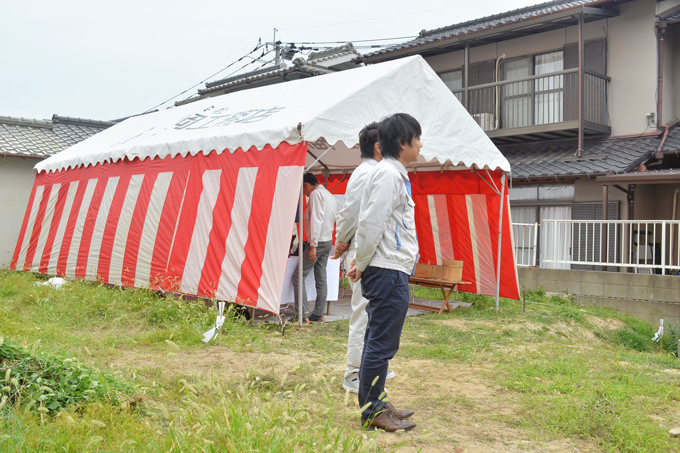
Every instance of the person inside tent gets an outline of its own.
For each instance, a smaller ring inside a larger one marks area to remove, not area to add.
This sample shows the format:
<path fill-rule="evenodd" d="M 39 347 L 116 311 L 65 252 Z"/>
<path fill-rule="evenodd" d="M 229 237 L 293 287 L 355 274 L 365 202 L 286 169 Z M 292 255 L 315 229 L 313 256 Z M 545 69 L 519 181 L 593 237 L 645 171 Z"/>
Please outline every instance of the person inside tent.
<path fill-rule="evenodd" d="M 316 289 L 316 298 L 314 307 L 310 314 L 308 307 L 306 291 L 302 290 L 302 311 L 304 323 L 325 321 L 323 316 L 326 303 L 327 291 L 326 268 L 332 245 L 334 225 L 337 210 L 335 198 L 324 186 L 319 184 L 315 176 L 308 172 L 303 175 L 303 192 L 308 198 L 307 208 L 304 213 L 304 231 L 309 240 L 304 243 L 301 255 L 303 260 L 302 280 L 304 281 L 313 267 Z M 295 301 L 295 318 L 299 317 L 299 267 L 295 267 L 292 277 Z"/>

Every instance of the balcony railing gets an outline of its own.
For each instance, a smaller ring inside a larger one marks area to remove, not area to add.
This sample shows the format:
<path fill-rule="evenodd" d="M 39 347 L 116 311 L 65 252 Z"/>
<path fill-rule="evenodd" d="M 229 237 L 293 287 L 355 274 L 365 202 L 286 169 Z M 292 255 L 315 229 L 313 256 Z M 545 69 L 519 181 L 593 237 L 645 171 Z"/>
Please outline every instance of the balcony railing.
<path fill-rule="evenodd" d="M 680 271 L 680 221 L 662 220 L 586 220 L 545 220 L 540 224 L 513 224 L 514 247 L 518 266 L 536 266 L 552 268 L 607 270 L 612 271 L 626 271 L 631 270 L 638 273 L 674 274 Z"/>
<path fill-rule="evenodd" d="M 485 131 L 504 130 L 535 127 L 544 128 L 549 125 L 563 125 L 567 128 L 578 128 L 579 90 L 579 72 L 577 68 L 546 74 L 538 75 L 516 80 L 503 81 L 467 87 L 467 100 L 464 88 L 453 92 Z M 583 120 L 585 125 L 602 126 L 602 132 L 609 127 L 609 121 L 607 110 L 607 84 L 610 78 L 584 70 L 583 91 Z"/>

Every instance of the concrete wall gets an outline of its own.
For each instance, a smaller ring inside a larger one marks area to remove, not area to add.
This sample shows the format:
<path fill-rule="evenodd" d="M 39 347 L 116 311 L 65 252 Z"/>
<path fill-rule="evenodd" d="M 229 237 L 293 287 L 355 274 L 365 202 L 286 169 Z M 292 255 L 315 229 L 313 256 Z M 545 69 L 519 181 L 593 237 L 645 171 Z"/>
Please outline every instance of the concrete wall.
<path fill-rule="evenodd" d="M 8 268 L 16 245 L 24 215 L 34 180 L 33 167 L 39 160 L 34 159 L 11 157 L 3 157 L 0 161 L 0 268 Z"/>
<path fill-rule="evenodd" d="M 573 296 L 575 302 L 584 306 L 603 306 L 612 308 L 648 322 L 656 326 L 661 318 L 680 322 L 680 276 L 669 276 L 642 274 L 531 268 L 518 268 L 520 285 L 523 290 L 535 290 L 541 287 L 544 291 Z"/>

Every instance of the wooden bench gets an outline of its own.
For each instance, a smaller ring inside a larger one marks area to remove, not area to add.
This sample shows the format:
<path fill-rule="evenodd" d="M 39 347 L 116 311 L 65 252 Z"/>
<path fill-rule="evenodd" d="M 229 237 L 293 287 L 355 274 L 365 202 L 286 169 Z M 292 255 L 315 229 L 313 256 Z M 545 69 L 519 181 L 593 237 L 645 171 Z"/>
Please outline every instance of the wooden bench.
<path fill-rule="evenodd" d="M 438 308 L 430 305 L 418 304 L 414 302 L 409 303 L 409 307 L 413 308 L 441 313 L 445 310 L 450 312 L 449 298 L 452 292 L 457 290 L 457 286 L 471 283 L 461 281 L 462 271 L 462 262 L 458 261 L 445 261 L 443 265 L 417 264 L 414 274 L 409 280 L 410 284 L 426 287 L 437 288 L 441 289 L 443 301 L 441 307 Z"/>

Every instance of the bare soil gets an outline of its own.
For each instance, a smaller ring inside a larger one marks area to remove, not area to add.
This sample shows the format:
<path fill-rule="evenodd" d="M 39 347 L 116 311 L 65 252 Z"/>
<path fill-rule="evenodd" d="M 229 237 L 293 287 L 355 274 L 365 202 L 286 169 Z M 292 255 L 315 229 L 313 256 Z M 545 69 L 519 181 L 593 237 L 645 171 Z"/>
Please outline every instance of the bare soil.
<path fill-rule="evenodd" d="M 576 439 L 561 439 L 542 442 L 532 439 L 519 423 L 522 414 L 515 395 L 493 384 L 490 375 L 495 372 L 492 366 L 473 366 L 429 360 L 404 359 L 397 355 L 390 365 L 398 376 L 388 382 L 389 399 L 396 407 L 415 409 L 414 421 L 419 425 L 411 432 L 367 434 L 375 437 L 379 446 L 402 452 L 489 452 L 494 451 L 551 452 L 572 451 L 589 452 L 600 451 L 597 445 Z M 235 352 L 224 346 L 214 345 L 202 350 L 183 352 L 169 345 L 167 351 L 127 350 L 106 360 L 107 367 L 141 373 L 157 370 L 183 377 L 190 376 L 197 379 L 207 378 L 212 374 L 227 382 L 237 382 L 251 372 L 280 377 L 289 374 L 297 365 L 311 362 L 316 371 L 332 382 L 332 391 L 337 398 L 339 410 L 338 419 L 344 421 L 346 430 L 359 429 L 359 409 L 356 395 L 345 392 L 342 388 L 344 360 L 329 361 L 302 351 L 293 353 L 283 351 L 272 354 L 253 352 Z M 517 324 L 505 324 L 501 326 L 490 322 L 463 321 L 448 319 L 441 322 L 460 329 L 475 329 L 481 327 L 511 329 L 539 329 L 541 325 Z M 579 338 L 586 335 L 583 329 L 565 323 L 550 327 L 556 334 Z M 311 376 L 294 376 L 301 382 L 307 379 L 312 387 L 318 379 Z"/>

